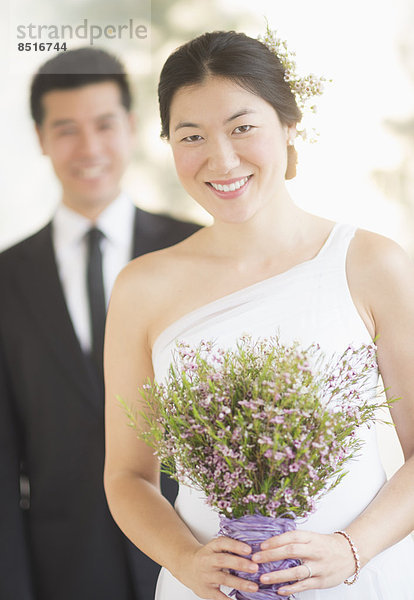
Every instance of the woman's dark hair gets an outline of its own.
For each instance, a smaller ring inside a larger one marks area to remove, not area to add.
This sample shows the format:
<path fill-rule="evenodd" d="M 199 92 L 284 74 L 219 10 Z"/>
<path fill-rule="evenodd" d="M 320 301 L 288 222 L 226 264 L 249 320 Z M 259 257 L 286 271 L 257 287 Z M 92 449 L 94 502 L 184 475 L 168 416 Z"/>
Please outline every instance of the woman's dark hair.
<path fill-rule="evenodd" d="M 86 47 L 59 53 L 42 65 L 35 74 L 32 80 L 30 98 L 31 114 L 36 124 L 41 125 L 44 118 L 44 109 L 42 101 L 43 96 L 48 92 L 56 90 L 64 90 L 82 87 L 86 85 L 110 81 L 114 82 L 119 88 L 121 95 L 121 102 L 129 113 L 131 106 L 131 92 L 123 64 L 113 55 L 101 49 Z"/>
<path fill-rule="evenodd" d="M 158 93 L 162 130 L 160 136 L 169 139 L 170 109 L 174 94 L 182 87 L 201 83 L 209 76 L 220 76 L 231 80 L 252 93 L 259 96 L 273 106 L 281 122 L 286 125 L 292 125 L 300 121 L 302 116 L 290 87 L 284 79 L 284 68 L 275 54 L 264 44 L 242 33 L 218 31 L 204 34 L 183 45 L 170 55 L 161 71 Z"/>

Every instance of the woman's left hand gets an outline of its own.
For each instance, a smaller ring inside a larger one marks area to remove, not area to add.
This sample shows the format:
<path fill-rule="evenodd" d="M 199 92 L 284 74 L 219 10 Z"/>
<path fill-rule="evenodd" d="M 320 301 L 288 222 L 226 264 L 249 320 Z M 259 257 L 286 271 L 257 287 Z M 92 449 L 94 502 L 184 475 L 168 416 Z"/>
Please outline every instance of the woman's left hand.
<path fill-rule="evenodd" d="M 307 531 L 295 530 L 270 538 L 261 544 L 261 551 L 254 554 L 252 560 L 258 563 L 272 562 L 291 558 L 300 559 L 302 564 L 292 568 L 271 572 L 261 576 L 261 582 L 265 584 L 295 582 L 278 589 L 278 594 L 287 596 L 307 590 L 328 588 L 338 585 L 355 573 L 355 563 L 352 551 L 347 541 L 342 535 L 334 534 L 320 534 Z"/>

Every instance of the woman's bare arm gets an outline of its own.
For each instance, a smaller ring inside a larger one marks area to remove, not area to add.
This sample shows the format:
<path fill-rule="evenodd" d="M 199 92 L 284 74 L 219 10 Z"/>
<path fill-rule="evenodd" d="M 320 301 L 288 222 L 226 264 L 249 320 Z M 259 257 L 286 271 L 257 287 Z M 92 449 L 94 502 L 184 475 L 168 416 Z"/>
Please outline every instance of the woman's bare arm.
<path fill-rule="evenodd" d="M 397 244 L 383 237 L 364 231 L 358 231 L 348 251 L 347 270 L 350 290 L 357 308 L 378 348 L 378 362 L 383 381 L 389 396 L 401 398 L 392 408 L 392 415 L 406 462 L 383 487 L 364 511 L 346 529 L 358 548 L 362 567 L 373 557 L 409 534 L 414 528 L 414 288 L 414 270 L 412 262 Z M 342 536 L 333 534 L 325 535 L 304 531 L 294 531 L 268 540 L 269 547 L 253 557 L 260 562 L 299 557 L 311 567 L 313 576 L 279 589 L 278 593 L 288 595 L 311 589 L 328 588 L 339 584 L 346 578 L 351 577 L 355 569 L 355 562 L 349 544 Z M 289 570 L 271 573 L 269 582 L 279 583 L 308 575 L 301 566 Z"/>
<path fill-rule="evenodd" d="M 365 312 L 373 324 L 378 352 L 378 365 L 388 397 L 401 398 L 392 406 L 391 413 L 406 462 L 387 483 L 366 510 L 349 529 L 350 533 L 354 529 L 365 561 L 409 534 L 414 528 L 414 350 L 414 265 L 403 250 L 391 240 L 365 231 L 357 232 L 353 256 L 351 251 L 350 259 L 358 268 L 351 269 L 350 286 L 365 303 Z M 387 527 L 377 527 L 380 522 L 387 522 Z"/>
<path fill-rule="evenodd" d="M 248 554 L 251 549 L 246 545 L 227 538 L 219 538 L 204 546 L 198 542 L 167 500 L 160 494 L 159 477 L 159 464 L 152 451 L 143 441 L 137 439 L 136 433 L 128 425 L 127 418 L 116 399 L 119 394 L 125 402 L 143 407 L 138 390 L 153 373 L 150 349 L 148 343 L 148 325 L 162 309 L 162 300 L 166 301 L 165 291 L 157 287 L 157 279 L 154 275 L 153 259 L 146 257 L 129 265 L 119 276 L 114 289 L 108 314 L 105 343 L 106 427 L 106 455 L 104 481 L 109 506 L 116 522 L 131 541 L 151 558 L 168 569 L 186 585 L 195 591 L 200 597 L 221 600 L 227 597 L 219 591 L 220 584 L 253 591 L 251 584 L 222 571 L 231 568 L 254 572 L 258 567 L 241 556 L 234 556 L 228 553 Z"/>

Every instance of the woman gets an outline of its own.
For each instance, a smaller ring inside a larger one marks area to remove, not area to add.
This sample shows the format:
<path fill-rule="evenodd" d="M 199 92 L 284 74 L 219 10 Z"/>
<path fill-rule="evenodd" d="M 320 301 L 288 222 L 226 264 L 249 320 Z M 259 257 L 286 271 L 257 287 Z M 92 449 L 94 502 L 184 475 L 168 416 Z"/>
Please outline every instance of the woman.
<path fill-rule="evenodd" d="M 228 573 L 229 568 L 255 573 L 258 563 L 292 557 L 303 563 L 291 569 L 270 574 L 268 582 L 286 582 L 278 593 L 305 599 L 413 599 L 413 545 L 408 535 L 414 527 L 413 477 L 414 473 L 414 277 L 412 265 L 401 249 L 388 239 L 309 214 L 294 205 L 285 187 L 285 177 L 292 169 L 295 154 L 287 148 L 293 143 L 301 116 L 278 58 L 262 43 L 232 31 L 205 34 L 178 49 L 165 63 L 160 79 L 159 94 L 163 135 L 170 140 L 178 176 L 187 192 L 214 217 L 214 224 L 174 247 L 139 258 L 125 269 L 115 285 L 108 318 L 106 346 L 107 424 L 107 450 L 105 484 L 110 507 L 119 526 L 134 543 L 163 567 L 156 598 L 160 600 L 224 599 L 229 588 L 254 592 L 258 586 Z M 215 339 L 220 346 L 231 346 L 243 332 L 266 338 L 278 332 L 282 341 L 318 342 L 327 351 L 343 351 L 349 343 L 362 344 L 378 337 L 378 363 L 386 388 L 401 399 L 391 411 L 407 462 L 386 484 L 373 430 L 367 432 L 364 449 L 339 486 L 320 501 L 315 513 L 296 531 L 271 539 L 249 560 L 250 547 L 227 537 L 215 538 L 219 520 L 196 491 L 181 486 L 175 510 L 159 494 L 159 466 L 150 449 L 126 427 L 125 417 L 115 400 L 116 394 L 131 402 L 148 376 L 165 377 L 177 338 L 196 344 L 202 339 Z M 356 547 L 363 569 L 354 586 L 342 584 L 356 572 Z M 349 538 L 333 532 L 345 529 Z"/>

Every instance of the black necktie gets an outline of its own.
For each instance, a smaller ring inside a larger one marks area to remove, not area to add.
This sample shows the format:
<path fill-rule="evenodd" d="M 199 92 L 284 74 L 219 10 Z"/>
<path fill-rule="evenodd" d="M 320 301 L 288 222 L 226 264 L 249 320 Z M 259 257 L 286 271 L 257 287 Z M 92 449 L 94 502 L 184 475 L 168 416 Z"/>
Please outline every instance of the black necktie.
<path fill-rule="evenodd" d="M 89 305 L 91 329 L 92 336 L 91 355 L 92 360 L 96 367 L 99 377 L 103 382 L 103 350 L 106 310 L 106 305 L 103 278 L 102 263 L 102 254 L 100 246 L 100 242 L 104 235 L 99 229 L 93 227 L 86 233 L 87 245 L 87 286 Z"/>

